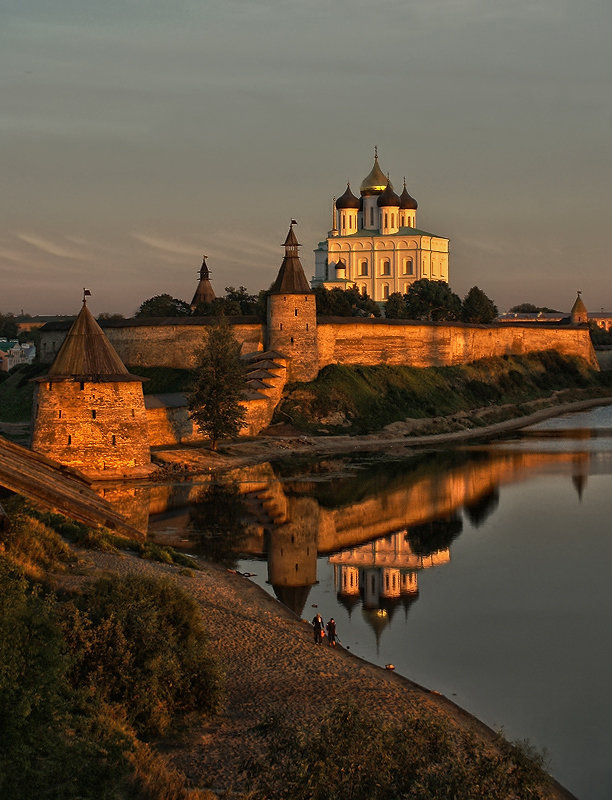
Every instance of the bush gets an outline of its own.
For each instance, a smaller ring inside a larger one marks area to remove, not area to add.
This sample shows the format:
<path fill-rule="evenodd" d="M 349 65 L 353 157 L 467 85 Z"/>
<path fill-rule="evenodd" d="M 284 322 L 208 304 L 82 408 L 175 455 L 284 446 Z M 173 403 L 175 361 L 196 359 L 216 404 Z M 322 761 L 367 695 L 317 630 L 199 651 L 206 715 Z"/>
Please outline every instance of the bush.
<path fill-rule="evenodd" d="M 219 707 L 222 693 L 222 674 L 211 654 L 195 602 L 170 581 L 130 576 L 119 578 L 104 578 L 89 587 L 67 614 L 64 623 L 65 635 L 74 661 L 69 678 L 74 685 L 83 685 L 110 705 L 121 705 L 138 733 L 163 734 L 181 713 L 212 711 Z"/>
<path fill-rule="evenodd" d="M 414 800 L 525 800 L 547 797 L 545 788 L 550 778 L 541 769 L 542 757 L 509 744 L 500 738 L 495 747 L 489 747 L 471 735 L 444 724 L 426 713 L 412 716 L 404 725 L 386 723 L 364 709 L 349 703 L 339 703 L 314 724 L 293 729 L 276 727 L 268 760 L 254 771 L 256 796 L 268 800 L 287 798 L 294 800 L 386 800 L 399 797 Z"/>
<path fill-rule="evenodd" d="M 100 724 L 99 709 L 88 705 L 77 687 L 70 687 L 67 678 L 69 667 L 61 631 L 56 618 L 56 605 L 52 597 L 45 598 L 28 583 L 21 573 L 4 558 L 0 557 L 0 717 L 0 797 L 16 800 L 27 800 L 39 796 L 53 800 L 88 800 L 125 796 L 127 765 L 123 753 L 128 743 L 116 725 Z"/>

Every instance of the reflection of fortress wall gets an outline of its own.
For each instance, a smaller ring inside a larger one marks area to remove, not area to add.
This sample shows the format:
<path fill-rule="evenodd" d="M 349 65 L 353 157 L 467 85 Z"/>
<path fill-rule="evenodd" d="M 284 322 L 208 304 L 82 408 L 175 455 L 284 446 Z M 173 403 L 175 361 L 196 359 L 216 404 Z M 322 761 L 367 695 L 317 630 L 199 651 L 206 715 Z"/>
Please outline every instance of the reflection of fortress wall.
<path fill-rule="evenodd" d="M 114 510 L 119 513 L 135 528 L 145 534 L 148 530 L 149 513 L 151 497 L 151 488 L 132 486 L 122 484 L 120 485 L 102 485 L 98 487 L 98 493 L 113 506 Z"/>
<path fill-rule="evenodd" d="M 403 486 L 375 494 L 351 505 L 329 511 L 325 529 L 319 529 L 319 552 L 331 552 L 361 542 L 373 540 L 387 535 L 391 532 L 409 528 L 447 515 L 466 504 L 474 501 L 490 492 L 501 483 L 511 482 L 523 476 L 526 471 L 544 468 L 547 463 L 558 463 L 563 459 L 572 464 L 572 454 L 546 453 L 516 453 L 495 454 L 490 460 L 472 463 L 450 470 L 444 475 L 427 476 L 413 483 Z"/>

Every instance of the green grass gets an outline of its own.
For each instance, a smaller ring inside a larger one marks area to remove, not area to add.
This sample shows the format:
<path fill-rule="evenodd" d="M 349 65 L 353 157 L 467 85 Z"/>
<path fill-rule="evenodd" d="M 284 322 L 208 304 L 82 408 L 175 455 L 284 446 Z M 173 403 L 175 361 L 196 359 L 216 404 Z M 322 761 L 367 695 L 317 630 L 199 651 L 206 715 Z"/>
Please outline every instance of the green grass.
<path fill-rule="evenodd" d="M 373 367 L 332 365 L 324 368 L 315 380 L 306 384 L 293 384 L 287 387 L 284 398 L 275 415 L 274 422 L 290 421 L 297 427 L 309 431 L 324 431 L 332 433 L 363 433 L 380 429 L 393 422 L 409 418 L 420 419 L 451 414 L 488 406 L 519 403 L 551 395 L 555 390 L 568 389 L 602 388 L 610 385 L 610 374 L 594 371 L 584 359 L 562 355 L 553 350 L 519 356 L 511 355 L 480 360 L 467 365 L 421 368 L 379 365 Z M 322 423 L 331 412 L 339 412 L 344 422 Z"/>

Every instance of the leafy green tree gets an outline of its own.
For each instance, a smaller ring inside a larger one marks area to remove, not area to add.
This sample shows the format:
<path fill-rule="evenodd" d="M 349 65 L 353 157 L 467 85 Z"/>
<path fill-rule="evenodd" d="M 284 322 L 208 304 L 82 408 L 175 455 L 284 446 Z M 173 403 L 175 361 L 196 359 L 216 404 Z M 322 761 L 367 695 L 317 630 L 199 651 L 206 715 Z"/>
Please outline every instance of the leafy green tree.
<path fill-rule="evenodd" d="M 246 411 L 240 401 L 246 387 L 245 378 L 245 366 L 240 357 L 240 345 L 225 320 L 221 318 L 218 324 L 209 330 L 207 344 L 198 352 L 194 381 L 188 397 L 189 414 L 203 434 L 209 438 L 212 450 L 216 450 L 219 437 L 236 437 L 245 423 Z"/>
<path fill-rule="evenodd" d="M 461 299 L 450 288 L 445 281 L 433 281 L 423 278 L 413 283 L 405 296 L 408 314 L 408 318 L 432 321 L 443 320 L 449 321 L 461 319 Z"/>
<path fill-rule="evenodd" d="M 497 307 L 489 297 L 479 287 L 474 286 L 467 293 L 463 301 L 461 314 L 463 321 L 470 323 L 476 323 L 489 324 L 497 317 L 498 313 Z"/>
<path fill-rule="evenodd" d="M 405 298 L 405 296 L 398 292 L 395 292 L 390 295 L 384 306 L 385 317 L 392 319 L 403 319 L 408 318 L 408 310 Z"/>
<path fill-rule="evenodd" d="M 314 289 L 317 307 L 317 315 L 322 316 L 367 316 L 371 315 L 380 316 L 380 310 L 377 304 L 366 294 L 360 293 L 358 289 L 352 288 L 345 290 L 338 288 L 329 289 L 319 286 Z"/>
<path fill-rule="evenodd" d="M 145 300 L 141 305 L 135 315 L 137 317 L 172 317 L 187 316 L 191 315 L 191 309 L 188 303 L 173 297 L 168 294 L 161 294 Z"/>
<path fill-rule="evenodd" d="M 204 302 L 197 305 L 193 312 L 193 316 L 214 316 L 218 317 L 227 316 L 240 316 L 242 313 L 239 302 L 222 297 L 218 297 L 210 302 Z"/>

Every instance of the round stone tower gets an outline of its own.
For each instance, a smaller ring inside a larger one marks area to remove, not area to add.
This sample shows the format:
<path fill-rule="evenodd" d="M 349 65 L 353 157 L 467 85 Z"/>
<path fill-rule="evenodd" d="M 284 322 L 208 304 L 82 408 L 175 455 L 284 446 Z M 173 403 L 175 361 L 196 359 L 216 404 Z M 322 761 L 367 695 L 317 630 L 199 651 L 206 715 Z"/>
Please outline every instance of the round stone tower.
<path fill-rule="evenodd" d="M 267 350 L 276 351 L 290 359 L 287 368 L 289 381 L 310 381 L 318 375 L 317 325 L 315 296 L 311 289 L 305 276 L 298 254 L 299 245 L 293 229 L 293 220 L 284 244 L 285 255 L 278 274 L 268 296 L 267 311 Z"/>
<path fill-rule="evenodd" d="M 32 449 L 68 466 L 75 467 L 87 474 L 105 478 L 148 473 L 151 469 L 147 424 L 142 387 L 142 378 L 129 374 L 118 355 L 91 314 L 84 298 L 82 309 L 70 330 L 46 376 L 37 378 L 33 404 Z"/>

